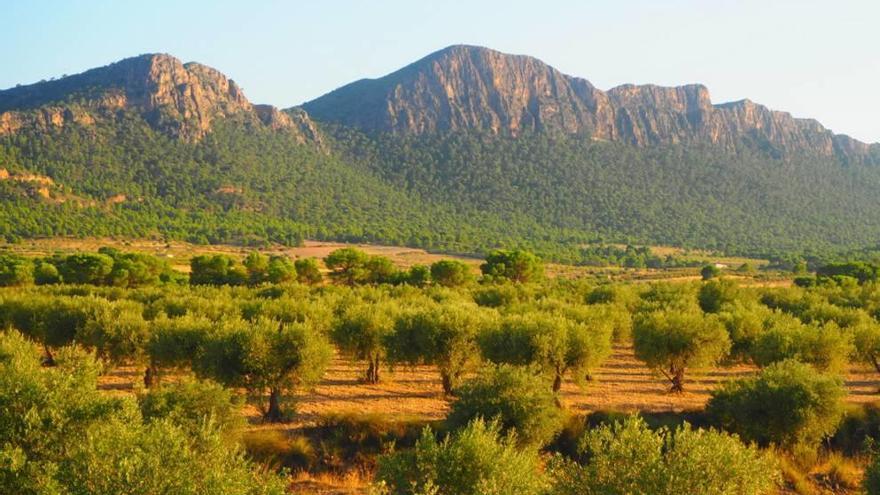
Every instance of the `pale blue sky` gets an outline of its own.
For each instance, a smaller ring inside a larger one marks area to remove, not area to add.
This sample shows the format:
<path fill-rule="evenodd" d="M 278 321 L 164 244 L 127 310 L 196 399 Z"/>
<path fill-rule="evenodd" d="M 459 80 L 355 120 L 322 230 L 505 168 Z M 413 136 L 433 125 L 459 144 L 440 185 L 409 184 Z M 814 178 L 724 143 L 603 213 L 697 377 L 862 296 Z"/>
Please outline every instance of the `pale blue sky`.
<path fill-rule="evenodd" d="M 783 0 L 561 1 L 466 1 L 420 2 L 415 0 L 199 1 L 0 0 L 4 21 L 0 36 L 0 88 L 80 71 L 141 53 L 168 52 L 186 61 L 197 61 L 215 67 L 237 81 L 252 101 L 285 107 L 299 104 L 358 78 L 380 76 L 450 44 L 466 43 L 535 56 L 569 74 L 585 77 L 602 89 L 629 82 L 674 85 L 700 81 L 708 86 L 715 102 L 748 98 L 799 117 L 815 117 L 828 127 L 866 141 L 880 142 L 880 0 Z"/>

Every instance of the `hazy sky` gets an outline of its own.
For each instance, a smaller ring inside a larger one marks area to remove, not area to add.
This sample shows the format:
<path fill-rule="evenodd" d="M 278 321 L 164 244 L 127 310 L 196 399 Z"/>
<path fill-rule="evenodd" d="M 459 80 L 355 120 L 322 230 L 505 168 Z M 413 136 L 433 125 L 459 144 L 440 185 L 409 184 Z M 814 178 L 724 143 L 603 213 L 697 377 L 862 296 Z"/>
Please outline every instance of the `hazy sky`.
<path fill-rule="evenodd" d="M 622 83 L 652 83 L 670 85 L 698 82 L 708 85 L 714 103 L 747 98 L 801 117 L 814 117 L 831 129 L 866 141 L 880 142 L 880 0 L 795 0 L 555 1 L 452 1 L 422 2 L 417 0 L 197 1 L 0 0 L 4 21 L 0 36 L 0 88 L 81 71 L 141 53 L 166 52 L 186 61 L 197 61 L 215 67 L 237 81 L 252 101 L 286 107 L 306 101 L 358 78 L 380 76 L 450 44 L 465 43 L 536 56 L 566 73 L 587 78 L 603 90 Z"/>

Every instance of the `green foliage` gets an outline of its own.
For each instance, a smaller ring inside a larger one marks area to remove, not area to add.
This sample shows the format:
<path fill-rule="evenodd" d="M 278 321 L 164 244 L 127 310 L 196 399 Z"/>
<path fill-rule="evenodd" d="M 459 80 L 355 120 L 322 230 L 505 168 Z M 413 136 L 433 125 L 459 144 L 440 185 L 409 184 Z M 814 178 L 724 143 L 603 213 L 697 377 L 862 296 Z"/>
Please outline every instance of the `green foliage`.
<path fill-rule="evenodd" d="M 145 421 L 169 421 L 194 435 L 206 427 L 216 428 L 225 435 L 234 434 L 244 426 L 245 422 L 240 410 L 240 405 L 231 391 L 215 383 L 208 381 L 187 380 L 152 389 L 138 397 L 138 402 L 142 416 Z"/>
<path fill-rule="evenodd" d="M 67 283 L 76 284 L 86 284 L 101 285 L 110 274 L 113 268 L 113 258 L 103 254 L 80 253 L 71 255 L 63 259 L 58 268 L 63 280 Z"/>
<path fill-rule="evenodd" d="M 314 258 L 304 258 L 295 260 L 294 264 L 298 282 L 308 285 L 315 285 L 320 283 L 323 279 L 321 272 L 316 259 Z"/>
<path fill-rule="evenodd" d="M 880 374 L 880 324 L 873 322 L 867 322 L 857 326 L 853 329 L 855 356 L 860 362 L 871 365 Z"/>
<path fill-rule="evenodd" d="M 268 319 L 260 319 L 252 322 L 227 320 L 211 334 L 207 335 L 195 367 L 199 375 L 211 378 L 227 386 L 246 388 L 251 399 L 258 404 L 267 420 L 280 421 L 284 419 L 283 402 L 289 398 L 289 394 L 296 386 L 306 386 L 317 382 L 322 377 L 331 357 L 331 349 L 324 336 L 307 323 L 294 323 L 284 324 Z"/>
<path fill-rule="evenodd" d="M 710 430 L 694 430 L 687 424 L 672 430 L 664 427 L 652 432 L 642 418 L 630 417 L 622 422 L 593 429 L 582 438 L 580 449 L 585 462 L 581 464 L 559 458 L 555 459 L 551 467 L 553 486 L 549 493 L 556 495 L 604 494 L 613 495 L 678 495 L 686 493 L 698 493 L 702 495 L 768 495 L 776 493 L 781 478 L 778 466 L 771 454 L 762 452 L 752 446 L 743 445 L 736 437 Z"/>
<path fill-rule="evenodd" d="M 553 392 L 559 391 L 565 374 L 571 373 L 579 383 L 596 367 L 610 355 L 611 345 L 611 328 L 571 320 L 562 316 L 539 312 L 529 312 L 521 315 L 512 315 L 505 317 L 497 327 L 486 331 L 480 337 L 480 345 L 483 355 L 492 362 L 536 367 L 553 378 Z"/>
<path fill-rule="evenodd" d="M 457 287 L 465 285 L 473 279 L 470 266 L 458 260 L 444 259 L 433 263 L 430 268 L 430 272 L 432 280 L 439 285 L 446 287 Z"/>
<path fill-rule="evenodd" d="M 851 333 L 842 330 L 833 322 L 821 326 L 804 324 L 798 319 L 785 315 L 774 315 L 765 322 L 766 330 L 759 334 L 754 341 L 750 354 L 753 362 L 761 367 L 788 359 L 793 359 L 813 365 L 817 370 L 825 372 L 838 372 L 843 371 L 853 350 Z"/>
<path fill-rule="evenodd" d="M 730 382 L 713 392 L 707 407 L 708 414 L 725 430 L 739 434 L 744 440 L 756 442 L 763 446 L 774 444 L 793 451 L 808 451 L 816 449 L 820 441 L 833 434 L 840 423 L 844 413 L 842 401 L 845 392 L 841 378 L 818 373 L 807 365 L 793 361 L 784 361 L 769 366 L 762 371 L 759 376 Z"/>
<path fill-rule="evenodd" d="M 392 363 L 402 363 L 410 365 L 431 364 L 438 366 L 445 394 L 452 394 L 466 372 L 472 370 L 479 361 L 479 350 L 477 346 L 477 337 L 492 321 L 492 315 L 471 305 L 459 304 L 443 304 L 405 311 L 398 315 L 394 324 L 394 331 L 386 337 L 385 342 L 388 354 L 388 360 Z"/>
<path fill-rule="evenodd" d="M 375 304 L 365 303 L 346 308 L 333 329 L 331 335 L 334 342 L 341 350 L 357 359 L 367 361 L 368 365 L 365 378 L 368 383 L 378 383 L 379 379 L 380 364 L 385 354 L 385 339 L 393 332 L 394 326 L 393 307 L 389 304 Z"/>
<path fill-rule="evenodd" d="M 370 260 L 370 256 L 362 251 L 352 248 L 342 248 L 332 252 L 324 259 L 324 263 L 331 272 L 330 277 L 340 283 L 350 286 L 367 281 L 369 277 L 367 264 Z"/>
<path fill-rule="evenodd" d="M 711 280 L 701 285 L 698 296 L 699 305 L 704 312 L 711 313 L 718 313 L 724 305 L 733 303 L 738 298 L 738 288 L 735 282 L 725 279 L 719 280 Z"/>
<path fill-rule="evenodd" d="M 521 250 L 496 250 L 487 254 L 485 263 L 480 268 L 483 274 L 493 280 L 508 280 L 518 283 L 534 282 L 543 277 L 544 269 L 540 259 L 532 253 Z"/>
<path fill-rule="evenodd" d="M 519 442 L 525 445 L 539 446 L 546 445 L 563 427 L 563 414 L 545 381 L 526 368 L 508 365 L 499 365 L 485 368 L 478 377 L 464 382 L 458 390 L 458 398 L 451 406 L 446 422 L 453 428 L 461 428 L 475 419 L 497 420 L 503 432 L 515 431 Z"/>
<path fill-rule="evenodd" d="M 0 287 L 17 286 L 29 285 L 34 282 L 34 268 L 31 261 L 19 256 L 3 254 L 0 254 Z"/>
<path fill-rule="evenodd" d="M 686 369 L 711 366 L 717 363 L 730 352 L 730 339 L 724 327 L 715 315 L 704 315 L 696 311 L 661 310 L 639 315 L 636 319 L 633 331 L 635 356 L 670 380 L 672 391 L 682 392 Z"/>
<path fill-rule="evenodd" d="M 246 284 L 249 278 L 247 270 L 243 265 L 233 258 L 229 256 L 220 254 L 214 255 L 201 255 L 191 258 L 190 263 L 191 268 L 190 279 L 190 283 L 194 285 L 241 285 Z"/>
<path fill-rule="evenodd" d="M 427 427 L 413 449 L 390 454 L 380 459 L 377 475 L 379 493 L 394 495 L 537 495 L 544 493 L 546 481 L 541 471 L 539 458 L 535 450 L 519 450 L 514 437 L 502 436 L 498 423 L 475 420 L 457 432 L 438 442 Z"/>
<path fill-rule="evenodd" d="M 284 493 L 283 479 L 258 473 L 216 430 L 206 428 L 195 432 L 181 428 L 166 419 L 143 423 L 134 401 L 104 395 L 95 388 L 100 367 L 93 356 L 73 348 L 58 351 L 56 367 L 42 367 L 38 350 L 17 333 L 0 334 L 0 436 L 5 440 L 0 449 L 0 492 L 27 495 L 63 493 L 84 493 L 100 495 L 172 493 L 186 495 L 213 493 L 224 495 L 280 495 Z"/>
<path fill-rule="evenodd" d="M 700 272 L 701 276 L 704 281 L 716 278 L 721 275 L 721 270 L 716 265 L 712 264 L 708 264 L 703 266 Z"/>

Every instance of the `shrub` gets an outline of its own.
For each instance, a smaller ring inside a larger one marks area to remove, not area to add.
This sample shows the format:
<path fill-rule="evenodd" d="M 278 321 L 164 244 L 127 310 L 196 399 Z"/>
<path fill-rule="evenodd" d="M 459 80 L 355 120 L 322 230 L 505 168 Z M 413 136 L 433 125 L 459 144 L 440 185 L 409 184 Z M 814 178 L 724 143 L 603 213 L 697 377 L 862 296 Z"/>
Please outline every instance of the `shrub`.
<path fill-rule="evenodd" d="M 0 254 L 0 287 L 18 286 L 31 285 L 34 281 L 34 264 L 29 260 L 20 256 L 5 254 Z"/>
<path fill-rule="evenodd" d="M 244 420 L 240 410 L 240 404 L 231 392 L 218 384 L 208 381 L 187 380 L 151 390 L 139 396 L 138 401 L 143 419 L 149 421 L 169 420 L 194 434 L 206 426 L 216 427 L 225 434 L 234 433 L 244 426 Z"/>
<path fill-rule="evenodd" d="M 501 429 L 505 432 L 515 430 L 520 443 L 540 446 L 548 443 L 563 428 L 564 416 L 546 382 L 527 369 L 508 365 L 489 366 L 477 377 L 464 383 L 459 389 L 458 398 L 451 406 L 447 421 L 448 425 L 453 428 L 463 427 L 475 419 L 498 420 Z"/>
<path fill-rule="evenodd" d="M 298 436 L 292 437 L 283 431 L 275 430 L 253 430 L 243 434 L 242 443 L 248 456 L 254 461 L 274 469 L 285 468 L 293 470 L 308 470 L 317 463 L 317 456 L 314 448 L 307 438 Z"/>
<path fill-rule="evenodd" d="M 727 430 L 738 434 L 747 441 L 753 441 L 763 446 L 774 444 L 793 452 L 809 452 L 815 449 L 821 440 L 833 434 L 840 423 L 844 411 L 842 402 L 845 392 L 841 378 L 818 373 L 805 364 L 790 360 L 773 364 L 765 368 L 757 377 L 732 381 L 715 390 L 707 406 L 707 413 L 715 423 Z"/>
<path fill-rule="evenodd" d="M 635 356 L 661 374 L 671 383 L 671 392 L 683 392 L 685 373 L 688 368 L 697 368 L 710 366 L 715 364 L 729 353 L 730 347 L 729 337 L 724 327 L 715 315 L 704 315 L 698 311 L 687 311 L 671 309 L 639 315 L 635 322 L 633 331 Z"/>
<path fill-rule="evenodd" d="M 702 267 L 700 272 L 703 280 L 708 280 L 719 277 L 721 273 L 720 268 L 713 264 L 709 264 Z"/>
<path fill-rule="evenodd" d="M 709 430 L 695 430 L 686 424 L 673 430 L 662 428 L 655 432 L 651 431 L 643 420 L 637 417 L 631 417 L 622 422 L 593 429 L 584 436 L 581 443 L 581 455 L 586 461 L 582 464 L 557 458 L 552 464 L 552 495 L 613 494 L 678 495 L 688 493 L 704 495 L 757 495 L 774 493 L 780 478 L 778 468 L 772 457 L 751 446 L 743 445 L 736 437 Z"/>
<path fill-rule="evenodd" d="M 540 468 L 540 461 L 536 451 L 518 449 L 512 436 L 502 436 L 498 424 L 477 419 L 439 443 L 427 427 L 413 449 L 392 454 L 380 459 L 377 475 L 382 491 L 392 495 L 537 495 L 543 493 L 546 483 Z"/>

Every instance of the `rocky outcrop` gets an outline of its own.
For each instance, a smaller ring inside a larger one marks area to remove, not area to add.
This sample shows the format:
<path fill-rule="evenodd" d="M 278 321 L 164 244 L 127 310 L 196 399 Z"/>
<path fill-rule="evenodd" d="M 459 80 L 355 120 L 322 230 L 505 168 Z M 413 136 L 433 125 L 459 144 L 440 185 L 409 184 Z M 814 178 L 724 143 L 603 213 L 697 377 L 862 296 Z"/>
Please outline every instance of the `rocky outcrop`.
<path fill-rule="evenodd" d="M 91 125 L 98 119 L 111 118 L 120 110 L 137 112 L 153 127 L 172 136 L 191 141 L 202 139 L 217 120 L 234 117 L 257 124 L 265 123 L 267 114 L 282 114 L 278 110 L 262 105 L 259 110 L 249 102 L 237 84 L 215 69 L 196 63 L 184 63 L 168 54 L 149 54 L 128 59 L 106 66 L 68 77 L 0 91 L 0 134 L 15 132 L 24 127 L 47 129 L 72 123 Z M 301 123 L 286 119 L 270 120 L 268 124 L 274 129 L 294 132 L 301 141 L 307 141 L 307 134 L 300 132 Z"/>
<path fill-rule="evenodd" d="M 566 75 L 532 57 L 505 54 L 481 47 L 451 46 L 380 79 L 356 81 L 302 106 L 316 119 L 357 127 L 365 131 L 408 135 L 469 129 L 516 136 L 524 132 L 558 132 L 583 135 L 593 139 L 625 142 L 638 146 L 684 143 L 711 143 L 732 150 L 744 142 L 755 142 L 779 152 L 793 151 L 858 160 L 880 152 L 876 144 L 872 147 L 845 136 L 834 134 L 813 120 L 797 119 L 784 112 L 777 112 L 747 100 L 713 106 L 707 87 L 700 85 L 662 87 L 651 85 L 623 85 L 603 92 L 584 79 Z"/>

